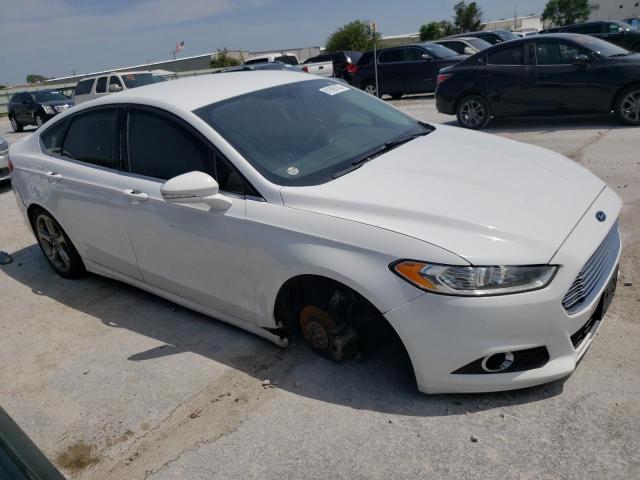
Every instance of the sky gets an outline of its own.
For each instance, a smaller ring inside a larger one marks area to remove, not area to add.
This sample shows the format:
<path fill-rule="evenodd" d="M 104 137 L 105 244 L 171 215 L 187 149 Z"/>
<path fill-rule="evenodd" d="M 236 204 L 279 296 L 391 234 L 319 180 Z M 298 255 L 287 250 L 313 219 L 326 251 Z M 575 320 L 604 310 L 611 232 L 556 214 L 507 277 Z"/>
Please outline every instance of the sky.
<path fill-rule="evenodd" d="M 185 49 L 177 56 L 189 56 L 207 53 L 223 48 L 253 51 L 325 45 L 326 38 L 338 27 L 355 19 L 374 20 L 382 35 L 394 35 L 418 31 L 421 24 L 431 21 L 451 18 L 455 0 L 206 0 L 0 0 L 0 84 L 23 82 L 28 74 L 40 74 L 51 78 L 127 66 L 169 59 L 170 53 L 179 41 L 185 41 Z M 478 0 L 485 20 L 513 17 L 515 5 L 518 15 L 541 13 L 547 0 Z"/>

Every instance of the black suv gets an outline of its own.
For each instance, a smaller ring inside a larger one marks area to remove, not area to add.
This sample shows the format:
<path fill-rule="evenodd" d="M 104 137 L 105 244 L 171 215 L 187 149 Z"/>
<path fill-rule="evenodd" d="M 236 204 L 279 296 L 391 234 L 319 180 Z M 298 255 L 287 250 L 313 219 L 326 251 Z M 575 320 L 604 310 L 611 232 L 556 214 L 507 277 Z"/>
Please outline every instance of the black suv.
<path fill-rule="evenodd" d="M 403 94 L 431 92 L 435 90 L 438 73 L 441 68 L 457 64 L 470 56 L 460 55 L 454 51 L 436 43 L 425 43 L 382 49 L 378 51 L 378 85 L 380 90 L 379 95 L 388 94 L 395 99 L 400 98 Z M 357 68 L 352 80 L 352 85 L 362 89 L 371 94 L 376 95 L 376 83 L 373 52 L 367 52 L 362 55 L 356 67 Z"/>
<path fill-rule="evenodd" d="M 468 32 L 449 36 L 444 38 L 446 39 L 464 37 L 470 37 L 479 38 L 493 45 L 507 41 L 514 40 L 521 38 L 516 34 L 508 30 L 487 30 L 489 31 Z"/>
<path fill-rule="evenodd" d="M 640 51 L 640 31 L 636 30 L 629 24 L 619 21 L 596 21 L 548 29 L 540 32 L 541 34 L 552 33 L 575 33 L 593 36 L 612 43 L 632 51 Z"/>
<path fill-rule="evenodd" d="M 48 120 L 57 114 L 66 110 L 75 104 L 72 99 L 55 90 L 42 90 L 31 92 L 16 92 L 10 99 L 8 106 L 8 115 L 14 132 L 21 132 L 26 125 L 35 125 L 40 127 Z"/>

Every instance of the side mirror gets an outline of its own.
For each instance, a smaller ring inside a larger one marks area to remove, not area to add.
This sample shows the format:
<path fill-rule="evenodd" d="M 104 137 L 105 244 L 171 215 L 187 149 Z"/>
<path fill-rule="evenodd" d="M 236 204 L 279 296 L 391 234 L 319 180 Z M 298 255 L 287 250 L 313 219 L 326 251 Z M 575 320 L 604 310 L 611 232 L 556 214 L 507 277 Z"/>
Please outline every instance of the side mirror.
<path fill-rule="evenodd" d="M 116 84 L 112 84 L 110 85 L 109 86 L 109 92 L 112 93 L 118 92 L 122 91 L 122 87 L 120 85 Z"/>
<path fill-rule="evenodd" d="M 588 56 L 584 54 L 579 54 L 572 60 L 572 64 L 575 65 L 586 65 L 588 64 L 590 60 Z"/>
<path fill-rule="evenodd" d="M 463 52 L 464 52 L 465 55 L 473 55 L 475 54 L 474 50 L 467 46 L 468 47 L 465 47 Z"/>
<path fill-rule="evenodd" d="M 215 210 L 226 210 L 232 205 L 232 198 L 219 193 L 219 187 L 215 179 L 205 173 L 197 171 L 192 171 L 172 178 L 162 185 L 161 189 L 161 193 L 164 200 L 169 203 L 179 204 L 205 210 L 209 208 L 202 208 L 203 204 Z"/>
<path fill-rule="evenodd" d="M 422 59 L 426 61 L 428 61 L 432 60 L 432 58 L 429 54 L 423 53 L 421 56 Z"/>

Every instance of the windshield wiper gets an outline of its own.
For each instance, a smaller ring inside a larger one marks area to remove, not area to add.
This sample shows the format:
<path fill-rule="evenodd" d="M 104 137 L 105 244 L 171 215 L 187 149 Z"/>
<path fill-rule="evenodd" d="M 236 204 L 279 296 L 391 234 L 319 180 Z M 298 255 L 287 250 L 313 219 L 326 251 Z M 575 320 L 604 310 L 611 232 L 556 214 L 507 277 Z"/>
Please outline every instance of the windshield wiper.
<path fill-rule="evenodd" d="M 404 134 L 379 146 L 367 151 L 353 160 L 351 166 L 337 172 L 332 175 L 333 179 L 337 178 L 353 171 L 372 159 L 381 154 L 421 136 L 424 136 L 432 132 L 435 128 L 423 122 L 419 122 L 425 129 L 424 131 L 411 133 L 412 134 Z"/>

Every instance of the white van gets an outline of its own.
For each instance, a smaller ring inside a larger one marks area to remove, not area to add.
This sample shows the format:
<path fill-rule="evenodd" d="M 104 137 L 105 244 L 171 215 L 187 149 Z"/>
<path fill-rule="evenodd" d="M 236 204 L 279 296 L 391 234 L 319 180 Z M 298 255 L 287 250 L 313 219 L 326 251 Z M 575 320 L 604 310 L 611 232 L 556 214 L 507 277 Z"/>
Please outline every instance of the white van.
<path fill-rule="evenodd" d="M 150 84 L 166 81 L 165 77 L 146 71 L 118 72 L 97 75 L 81 79 L 78 83 L 75 90 L 75 106 L 83 102 L 109 94 Z"/>

